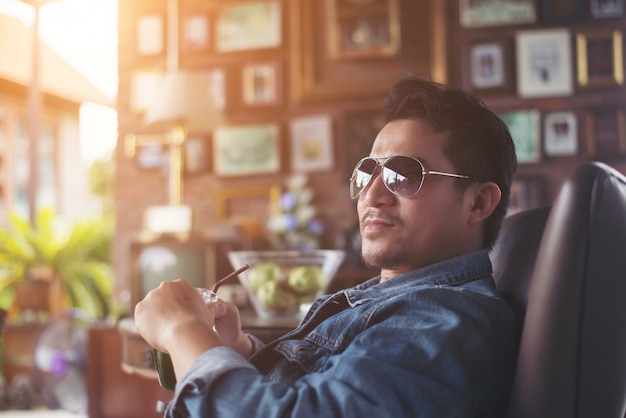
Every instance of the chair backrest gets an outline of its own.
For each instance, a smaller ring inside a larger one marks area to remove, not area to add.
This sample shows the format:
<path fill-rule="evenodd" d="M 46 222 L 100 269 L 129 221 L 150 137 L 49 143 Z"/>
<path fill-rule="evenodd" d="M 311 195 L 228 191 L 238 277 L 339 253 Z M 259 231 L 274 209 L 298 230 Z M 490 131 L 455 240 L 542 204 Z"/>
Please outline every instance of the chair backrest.
<path fill-rule="evenodd" d="M 501 295 L 509 304 L 515 312 L 518 322 L 519 334 L 521 332 L 528 301 L 528 294 L 541 239 L 550 210 L 550 206 L 546 206 L 516 213 L 505 218 L 496 243 L 491 253 L 494 280 Z"/>
<path fill-rule="evenodd" d="M 559 418 L 608 417 L 623 418 L 626 410 L 626 300 L 626 177 L 602 163 L 588 163 L 576 169 L 564 182 L 551 208 L 540 242 L 528 293 L 528 300 L 520 345 L 517 368 L 510 400 L 508 417 Z M 502 276 L 499 284 L 503 286 L 508 281 Z M 523 291 L 516 294 L 523 300 Z"/>

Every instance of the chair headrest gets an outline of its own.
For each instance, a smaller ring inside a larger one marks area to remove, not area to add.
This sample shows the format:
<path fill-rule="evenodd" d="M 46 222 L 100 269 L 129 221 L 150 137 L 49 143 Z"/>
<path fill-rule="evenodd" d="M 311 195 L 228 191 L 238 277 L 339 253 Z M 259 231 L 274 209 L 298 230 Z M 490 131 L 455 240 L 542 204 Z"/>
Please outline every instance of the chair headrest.
<path fill-rule="evenodd" d="M 491 254 L 491 258 L 493 266 L 493 275 L 498 291 L 516 313 L 521 325 L 527 305 L 530 285 L 542 235 L 551 207 L 547 206 L 516 213 L 505 218 L 502 225 L 499 235 Z"/>

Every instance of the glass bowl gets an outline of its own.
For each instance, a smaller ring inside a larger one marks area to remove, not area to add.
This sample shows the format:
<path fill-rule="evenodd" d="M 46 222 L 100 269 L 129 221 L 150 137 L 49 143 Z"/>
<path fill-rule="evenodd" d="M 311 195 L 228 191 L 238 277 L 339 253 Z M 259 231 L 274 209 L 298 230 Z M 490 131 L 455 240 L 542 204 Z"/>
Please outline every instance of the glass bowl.
<path fill-rule="evenodd" d="M 304 251 L 228 251 L 228 259 L 235 269 L 247 264 L 251 267 L 239 275 L 240 280 L 257 315 L 262 318 L 291 317 L 302 317 L 315 299 L 323 293 L 336 273 L 345 256 L 345 252 L 341 250 L 308 250 Z"/>

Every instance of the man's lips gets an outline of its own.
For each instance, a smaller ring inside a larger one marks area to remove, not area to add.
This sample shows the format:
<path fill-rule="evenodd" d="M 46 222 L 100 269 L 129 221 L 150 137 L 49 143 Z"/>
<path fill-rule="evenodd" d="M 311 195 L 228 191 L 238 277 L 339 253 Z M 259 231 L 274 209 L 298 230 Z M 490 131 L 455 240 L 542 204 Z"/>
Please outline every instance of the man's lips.
<path fill-rule="evenodd" d="M 362 221 L 362 232 L 377 232 L 385 229 L 390 228 L 395 226 L 395 222 L 389 219 L 378 217 L 371 217 L 366 216 Z"/>

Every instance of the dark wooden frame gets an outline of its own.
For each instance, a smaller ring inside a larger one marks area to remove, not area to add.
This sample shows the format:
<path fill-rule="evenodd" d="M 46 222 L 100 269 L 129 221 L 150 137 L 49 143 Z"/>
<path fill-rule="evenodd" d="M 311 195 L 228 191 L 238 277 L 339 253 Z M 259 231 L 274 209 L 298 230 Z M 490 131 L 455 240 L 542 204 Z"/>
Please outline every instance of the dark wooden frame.
<path fill-rule="evenodd" d="M 584 88 L 609 87 L 624 86 L 624 68 L 623 35 L 621 30 L 617 29 L 615 30 L 605 30 L 581 31 L 576 34 L 577 62 L 578 86 Z M 611 62 L 604 61 L 608 54 L 611 58 Z M 609 54 L 605 53 L 608 48 L 612 52 Z"/>

